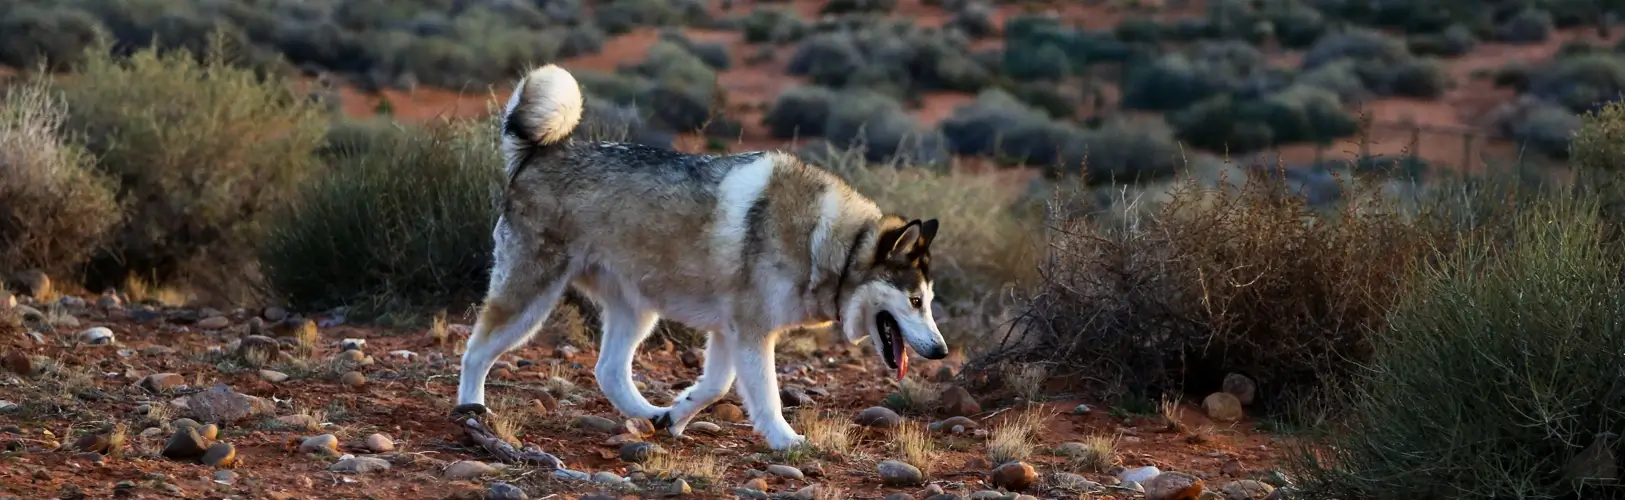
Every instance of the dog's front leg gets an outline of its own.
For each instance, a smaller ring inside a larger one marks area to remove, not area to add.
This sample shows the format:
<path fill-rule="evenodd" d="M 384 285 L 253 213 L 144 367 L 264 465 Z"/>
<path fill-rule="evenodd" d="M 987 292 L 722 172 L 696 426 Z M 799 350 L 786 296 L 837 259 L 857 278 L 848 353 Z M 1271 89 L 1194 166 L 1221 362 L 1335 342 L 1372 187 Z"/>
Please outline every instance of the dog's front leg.
<path fill-rule="evenodd" d="M 737 335 L 725 335 L 714 332 L 708 332 L 705 356 L 701 375 L 696 383 L 679 394 L 670 409 L 653 421 L 657 428 L 669 427 L 669 432 L 674 436 L 681 436 L 688 425 L 698 413 L 722 398 L 733 385 L 735 378 L 735 369 L 729 348 L 730 344 L 728 339 Z"/>
<path fill-rule="evenodd" d="M 797 433 L 784 418 L 776 377 L 773 335 L 764 333 L 760 330 L 732 331 L 729 340 L 741 396 L 752 421 L 754 429 L 765 437 L 770 447 L 775 450 L 785 450 L 805 443 L 805 437 Z"/>

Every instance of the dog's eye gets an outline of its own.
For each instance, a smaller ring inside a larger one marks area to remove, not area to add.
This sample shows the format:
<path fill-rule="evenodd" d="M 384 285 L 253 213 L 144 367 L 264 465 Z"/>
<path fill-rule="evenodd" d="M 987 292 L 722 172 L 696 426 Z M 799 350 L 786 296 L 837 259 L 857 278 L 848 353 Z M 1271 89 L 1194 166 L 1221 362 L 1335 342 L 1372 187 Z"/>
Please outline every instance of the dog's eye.
<path fill-rule="evenodd" d="M 917 297 L 910 297 L 909 300 L 911 307 L 918 309 L 922 308 L 923 304 L 921 298 Z"/>

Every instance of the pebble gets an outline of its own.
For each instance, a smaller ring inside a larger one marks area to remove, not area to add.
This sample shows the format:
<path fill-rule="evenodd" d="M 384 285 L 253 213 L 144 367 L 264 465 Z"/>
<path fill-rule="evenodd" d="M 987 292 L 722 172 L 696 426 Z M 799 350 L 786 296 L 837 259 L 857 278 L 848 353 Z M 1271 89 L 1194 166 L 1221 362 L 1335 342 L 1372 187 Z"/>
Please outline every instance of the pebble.
<path fill-rule="evenodd" d="M 366 340 L 358 338 L 345 338 L 340 342 L 341 351 L 358 350 L 366 344 Z"/>
<path fill-rule="evenodd" d="M 1057 488 L 1077 492 L 1085 492 L 1092 491 L 1098 488 L 1098 485 L 1081 475 L 1068 472 L 1054 472 L 1050 476 L 1047 482 Z"/>
<path fill-rule="evenodd" d="M 181 387 L 185 385 L 186 381 L 185 377 L 177 373 L 158 373 L 146 376 L 139 383 L 141 387 L 151 392 L 158 393 L 164 393 Z"/>
<path fill-rule="evenodd" d="M 344 385 L 352 387 L 359 387 L 365 384 L 366 378 L 363 374 L 357 371 L 350 371 L 343 374 L 340 379 L 340 382 Z"/>
<path fill-rule="evenodd" d="M 1197 498 L 1204 490 L 1203 482 L 1199 478 L 1185 473 L 1169 471 L 1158 475 L 1142 483 L 1147 500 L 1184 500 Z"/>
<path fill-rule="evenodd" d="M 689 424 L 687 428 L 689 430 L 693 430 L 711 434 L 719 434 L 722 432 L 722 428 L 718 425 L 714 423 L 703 421 L 696 421 Z"/>
<path fill-rule="evenodd" d="M 591 475 L 591 481 L 595 483 L 610 485 L 615 485 L 624 483 L 627 481 L 620 476 L 608 471 L 599 471 Z"/>
<path fill-rule="evenodd" d="M 198 321 L 195 326 L 200 329 L 209 330 L 217 330 L 229 327 L 231 323 L 229 319 L 223 316 L 212 316 Z"/>
<path fill-rule="evenodd" d="M 277 371 L 265 369 L 258 370 L 258 376 L 263 380 L 270 383 L 280 383 L 285 381 L 290 377 L 287 374 Z"/>
<path fill-rule="evenodd" d="M 212 440 L 218 438 L 219 428 L 217 424 L 208 424 L 197 427 L 197 432 L 206 440 Z"/>
<path fill-rule="evenodd" d="M 331 465 L 328 469 L 329 472 L 348 474 L 365 474 L 389 470 L 391 467 L 391 463 L 384 459 L 373 457 L 352 457 L 343 459 Z"/>
<path fill-rule="evenodd" d="M 799 480 L 805 478 L 805 474 L 801 470 L 791 466 L 775 464 L 767 466 L 766 472 L 780 477 Z"/>
<path fill-rule="evenodd" d="M 665 496 L 670 497 L 686 496 L 692 493 L 692 488 L 684 479 L 678 478 L 673 481 L 666 489 Z"/>
<path fill-rule="evenodd" d="M 889 486 L 910 486 L 917 485 L 923 481 L 923 475 L 919 469 L 912 465 L 896 460 L 886 460 L 878 463 L 877 468 L 882 484 Z"/>
<path fill-rule="evenodd" d="M 993 470 L 990 479 L 990 484 L 1013 491 L 1023 491 L 1038 481 L 1038 476 L 1034 468 L 1029 464 L 1019 461 L 1002 464 Z"/>
<path fill-rule="evenodd" d="M 711 408 L 711 415 L 716 419 L 725 422 L 739 422 L 744 420 L 745 416 L 742 410 L 737 406 L 731 403 L 718 403 Z"/>
<path fill-rule="evenodd" d="M 590 475 L 584 472 L 567 469 L 558 469 L 553 472 L 555 478 L 566 480 L 584 481 L 588 481 L 592 478 Z"/>
<path fill-rule="evenodd" d="M 771 489 L 765 478 L 758 477 L 748 480 L 742 487 L 746 489 L 765 492 Z"/>
<path fill-rule="evenodd" d="M 1076 415 L 1086 415 L 1092 412 L 1093 408 L 1087 404 L 1079 404 L 1073 408 L 1072 413 Z"/>
<path fill-rule="evenodd" d="M 1125 483 L 1131 482 L 1142 483 L 1162 473 L 1162 471 L 1154 466 L 1147 466 L 1124 470 L 1117 475 L 1117 479 Z"/>
<path fill-rule="evenodd" d="M 212 476 L 213 481 L 223 484 L 231 484 L 235 482 L 236 478 L 236 474 L 229 470 L 217 470 Z"/>
<path fill-rule="evenodd" d="M 613 420 L 593 415 L 580 415 L 570 420 L 568 425 L 572 428 L 591 430 L 603 433 L 611 433 L 616 432 L 622 428 L 622 425 Z"/>
<path fill-rule="evenodd" d="M 201 455 L 207 450 L 206 443 L 195 427 L 183 426 L 177 428 L 176 432 L 167 442 L 161 453 L 164 457 L 177 460 L 183 460 L 195 458 Z"/>
<path fill-rule="evenodd" d="M 25 376 L 31 376 L 35 374 L 37 368 L 30 357 L 22 351 L 11 351 L 2 359 L 0 359 L 0 364 L 7 370 L 18 375 Z"/>
<path fill-rule="evenodd" d="M 235 446 L 229 443 L 221 442 L 215 444 L 207 449 L 200 461 L 205 465 L 213 467 L 231 467 L 237 460 Z"/>
<path fill-rule="evenodd" d="M 654 456 L 665 452 L 659 446 L 652 443 L 637 441 L 624 443 L 619 450 L 619 456 L 621 460 L 630 463 L 642 463 L 647 461 Z"/>
<path fill-rule="evenodd" d="M 115 342 L 115 338 L 114 334 L 109 328 L 103 327 L 95 327 L 82 331 L 77 336 L 79 342 L 91 345 L 108 345 Z"/>
<path fill-rule="evenodd" d="M 969 416 L 981 413 L 982 409 L 979 404 L 962 386 L 951 386 L 942 393 L 939 399 L 943 409 L 949 416 Z"/>
<path fill-rule="evenodd" d="M 973 420 L 969 418 L 961 416 L 957 416 L 936 422 L 928 425 L 928 430 L 935 432 L 947 431 L 956 428 L 960 429 L 954 433 L 962 433 L 967 429 L 974 429 L 978 428 L 978 424 Z"/>
<path fill-rule="evenodd" d="M 369 450 L 375 453 L 382 453 L 392 451 L 396 448 L 394 442 L 389 436 L 379 433 L 375 433 L 364 438 L 364 446 Z"/>
<path fill-rule="evenodd" d="M 854 423 L 867 427 L 886 428 L 894 427 L 902 423 L 902 417 L 892 410 L 888 408 L 879 406 L 873 406 L 865 409 L 859 412 L 854 418 Z"/>
<path fill-rule="evenodd" d="M 1219 489 L 1225 500 L 1262 500 L 1274 492 L 1275 488 L 1268 484 L 1253 480 L 1239 480 L 1228 483 Z"/>
<path fill-rule="evenodd" d="M 338 439 L 332 434 L 323 434 L 321 435 L 305 438 L 301 443 L 299 448 L 301 452 L 306 453 L 330 454 L 334 455 L 338 454 Z"/>
<path fill-rule="evenodd" d="M 445 478 L 456 480 L 471 479 L 494 473 L 497 471 L 494 467 L 479 461 L 461 460 L 448 465 L 442 473 Z"/>
<path fill-rule="evenodd" d="M 785 387 L 780 389 L 780 397 L 782 406 L 786 408 L 790 408 L 806 406 L 811 406 L 815 402 L 805 392 L 799 389 L 791 387 Z"/>
<path fill-rule="evenodd" d="M 487 500 L 528 500 L 528 495 L 520 488 L 510 484 L 502 482 L 494 482 L 488 485 Z"/>

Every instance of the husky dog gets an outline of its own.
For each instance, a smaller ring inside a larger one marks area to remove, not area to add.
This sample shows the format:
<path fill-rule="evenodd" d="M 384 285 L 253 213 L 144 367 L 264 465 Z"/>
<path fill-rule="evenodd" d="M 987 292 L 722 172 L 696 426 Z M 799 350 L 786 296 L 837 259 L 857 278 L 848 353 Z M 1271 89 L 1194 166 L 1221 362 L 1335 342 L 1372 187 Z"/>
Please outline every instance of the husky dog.
<path fill-rule="evenodd" d="M 523 344 L 539 329 L 568 285 L 590 299 L 601 309 L 602 337 L 595 373 L 599 388 L 621 414 L 648 419 L 677 437 L 698 413 L 723 397 L 738 378 L 740 394 L 755 429 L 777 451 L 805 442 L 783 417 L 773 357 L 776 335 L 790 328 L 838 324 L 849 343 L 869 338 L 885 363 L 903 377 L 909 365 L 905 345 L 929 360 L 946 358 L 949 351 L 933 319 L 929 248 L 939 223 L 888 215 L 837 177 L 777 151 L 720 156 L 694 155 L 636 144 L 572 140 L 584 109 L 580 86 L 566 70 L 550 64 L 530 72 L 518 84 L 506 106 L 502 134 L 508 180 L 494 232 L 494 266 L 487 294 L 462 360 L 456 413 L 484 413 L 485 378 L 498 356 Z M 634 353 L 662 316 L 708 332 L 703 374 L 668 407 L 655 407 L 634 388 L 631 371 Z"/>

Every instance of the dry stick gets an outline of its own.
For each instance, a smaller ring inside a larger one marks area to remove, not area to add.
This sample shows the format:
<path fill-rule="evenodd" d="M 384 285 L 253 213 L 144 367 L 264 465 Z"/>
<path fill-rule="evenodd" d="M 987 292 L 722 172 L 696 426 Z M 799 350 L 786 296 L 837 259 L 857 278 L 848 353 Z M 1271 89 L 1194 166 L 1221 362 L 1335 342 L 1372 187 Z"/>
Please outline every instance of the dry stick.
<path fill-rule="evenodd" d="M 512 445 L 499 438 L 489 429 L 475 418 L 468 418 L 461 423 L 467 436 L 502 462 L 509 463 L 519 463 L 538 466 L 555 470 L 565 469 L 564 464 L 560 459 L 535 447 L 527 447 L 522 450 L 517 449 Z"/>

